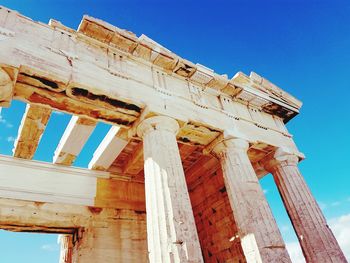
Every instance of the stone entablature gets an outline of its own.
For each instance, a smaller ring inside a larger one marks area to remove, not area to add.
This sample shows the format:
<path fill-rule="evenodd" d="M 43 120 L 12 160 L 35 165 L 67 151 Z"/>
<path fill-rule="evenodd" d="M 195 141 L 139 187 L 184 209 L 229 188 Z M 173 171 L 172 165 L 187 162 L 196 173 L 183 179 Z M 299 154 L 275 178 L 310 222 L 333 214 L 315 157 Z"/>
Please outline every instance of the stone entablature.
<path fill-rule="evenodd" d="M 178 141 L 198 145 L 206 146 L 224 131 L 229 133 L 234 137 L 244 137 L 254 146 L 256 151 L 269 151 L 269 147 L 285 146 L 302 158 L 284 124 L 298 112 L 301 103 L 265 79 L 253 73 L 249 77 L 239 72 L 230 80 L 202 66 L 193 64 L 180 58 L 145 36 L 137 38 L 129 32 L 113 27 L 102 21 L 85 16 L 78 30 L 74 31 L 53 20 L 47 25 L 34 21 L 6 8 L 0 8 L 2 20 L 0 24 L 2 37 L 0 58 L 2 69 L 2 85 L 6 85 L 6 93 L 0 94 L 0 105 L 8 105 L 12 97 L 31 104 L 35 104 L 124 127 L 129 130 L 129 136 L 136 136 L 135 127 L 145 116 L 164 115 L 177 119 L 180 123 L 180 131 L 177 136 Z M 13 86 L 9 85 L 7 80 L 12 80 Z"/>

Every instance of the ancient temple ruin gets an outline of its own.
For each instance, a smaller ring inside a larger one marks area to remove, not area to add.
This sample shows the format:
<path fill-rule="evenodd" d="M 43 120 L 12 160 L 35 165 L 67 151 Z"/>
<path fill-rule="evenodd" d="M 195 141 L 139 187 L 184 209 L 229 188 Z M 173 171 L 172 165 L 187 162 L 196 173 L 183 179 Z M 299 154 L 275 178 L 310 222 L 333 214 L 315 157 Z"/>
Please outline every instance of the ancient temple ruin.
<path fill-rule="evenodd" d="M 258 180 L 270 172 L 273 176 L 297 235 L 307 262 L 347 262 L 324 217 L 298 169 L 297 163 L 304 158 L 284 125 L 300 112 L 301 102 L 269 81 L 253 72 L 248 76 L 239 72 L 231 79 L 199 64 L 195 64 L 178 56 L 144 35 L 140 36 L 85 15 L 76 31 L 52 19 L 48 25 L 34 21 L 14 11 L 0 7 L 0 107 L 10 107 L 12 100 L 19 100 L 28 104 L 14 145 L 13 156 L 0 155 L 0 228 L 13 231 L 23 231 L 61 234 L 61 263 L 144 262 L 250 262 L 291 262 L 281 235 Z M 52 163 L 42 162 L 32 160 L 53 110 L 73 115 L 54 153 Z M 111 129 L 99 145 L 86 169 L 73 167 L 74 162 L 98 122 L 112 124 Z"/>

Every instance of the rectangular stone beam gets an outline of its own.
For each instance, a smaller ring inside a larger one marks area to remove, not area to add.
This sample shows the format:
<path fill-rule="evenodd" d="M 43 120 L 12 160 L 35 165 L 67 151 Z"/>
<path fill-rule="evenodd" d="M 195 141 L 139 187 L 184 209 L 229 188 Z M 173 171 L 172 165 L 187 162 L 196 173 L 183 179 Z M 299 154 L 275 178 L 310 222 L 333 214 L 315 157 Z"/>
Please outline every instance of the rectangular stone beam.
<path fill-rule="evenodd" d="M 65 204 L 72 204 L 103 207 L 108 207 L 122 209 L 130 209 L 140 211 L 145 211 L 145 199 L 144 184 L 124 180 L 110 179 L 110 173 L 99 171 L 92 171 L 87 169 L 75 168 L 35 161 L 20 159 L 0 155 L 0 198 L 11 198 L 23 200 L 31 200 L 37 202 L 51 202 Z"/>
<path fill-rule="evenodd" d="M 79 154 L 96 126 L 97 122 L 86 118 L 76 116 L 72 116 L 72 117 L 59 143 L 54 155 L 53 159 L 53 163 L 58 164 L 66 165 L 68 166 L 72 165 L 76 158 Z"/>
<path fill-rule="evenodd" d="M 75 204 L 88 205 L 94 205 L 96 193 L 98 177 L 108 178 L 109 174 L 104 172 L 90 171 L 90 170 L 58 166 L 42 162 L 33 161 L 18 159 L 11 157 L 0 155 L 0 197 L 43 202 L 51 202 Z"/>
<path fill-rule="evenodd" d="M 128 133 L 125 129 L 115 126 L 113 126 L 109 131 L 94 153 L 92 159 L 88 165 L 89 169 L 105 171 L 110 167 L 117 157 L 128 143 L 129 139 L 128 138 Z"/>
<path fill-rule="evenodd" d="M 34 155 L 40 141 L 49 119 L 51 115 L 51 109 L 35 105 L 28 105 L 22 119 L 17 138 L 14 144 L 13 155 L 15 157 L 27 159 L 32 159 Z"/>
<path fill-rule="evenodd" d="M 1 214 L 0 221 L 0 228 L 3 229 L 17 231 L 23 231 L 40 230 L 44 233 L 46 229 L 54 228 L 59 229 L 67 229 L 62 233 L 70 233 L 75 229 L 88 225 L 89 219 L 88 217 L 93 214 L 84 206 L 72 205 L 66 205 L 51 203 L 40 203 L 32 201 L 12 199 L 10 198 L 0 198 L 0 210 Z"/>

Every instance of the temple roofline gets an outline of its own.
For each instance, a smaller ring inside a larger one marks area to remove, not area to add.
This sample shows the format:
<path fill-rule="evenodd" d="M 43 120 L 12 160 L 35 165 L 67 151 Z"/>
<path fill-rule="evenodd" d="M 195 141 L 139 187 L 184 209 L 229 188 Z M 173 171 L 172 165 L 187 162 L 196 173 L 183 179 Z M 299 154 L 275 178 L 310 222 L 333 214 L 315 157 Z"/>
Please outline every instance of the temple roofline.
<path fill-rule="evenodd" d="M 120 52 L 126 53 L 133 58 L 145 63 L 151 63 L 154 67 L 159 67 L 170 75 L 186 79 L 191 82 L 202 87 L 203 90 L 208 88 L 213 90 L 213 92 L 223 93 L 243 103 L 261 107 L 263 111 L 281 117 L 286 123 L 299 113 L 302 103 L 297 99 L 268 80 L 253 72 L 248 76 L 241 72 L 238 72 L 229 80 L 226 74 L 221 75 L 216 73 L 211 69 L 198 63 L 195 64 L 177 55 L 150 38 L 143 34 L 138 37 L 132 32 L 119 28 L 99 19 L 84 14 L 77 30 L 72 29 L 53 19 L 50 20 L 48 25 L 41 23 L 40 24 L 61 30 L 71 34 L 83 35 L 95 40 L 97 45 L 99 44 L 112 50 L 116 49 Z M 15 12 L 20 16 L 25 17 L 17 12 L 1 6 L 0 8 L 8 10 L 10 12 Z"/>

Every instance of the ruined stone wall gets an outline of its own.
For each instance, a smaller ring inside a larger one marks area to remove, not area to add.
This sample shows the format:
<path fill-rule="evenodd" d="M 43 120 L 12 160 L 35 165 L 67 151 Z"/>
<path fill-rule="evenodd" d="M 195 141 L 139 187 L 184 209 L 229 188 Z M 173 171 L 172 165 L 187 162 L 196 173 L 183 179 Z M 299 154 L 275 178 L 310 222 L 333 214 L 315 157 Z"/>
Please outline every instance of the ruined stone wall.
<path fill-rule="evenodd" d="M 205 262 L 211 263 L 228 262 L 241 263 L 246 262 L 241 246 L 240 240 L 236 237 L 237 231 L 224 184 L 221 168 L 215 172 L 209 171 L 200 175 L 195 184 L 190 183 L 189 186 L 190 197 L 193 209 L 198 233 Z"/>

